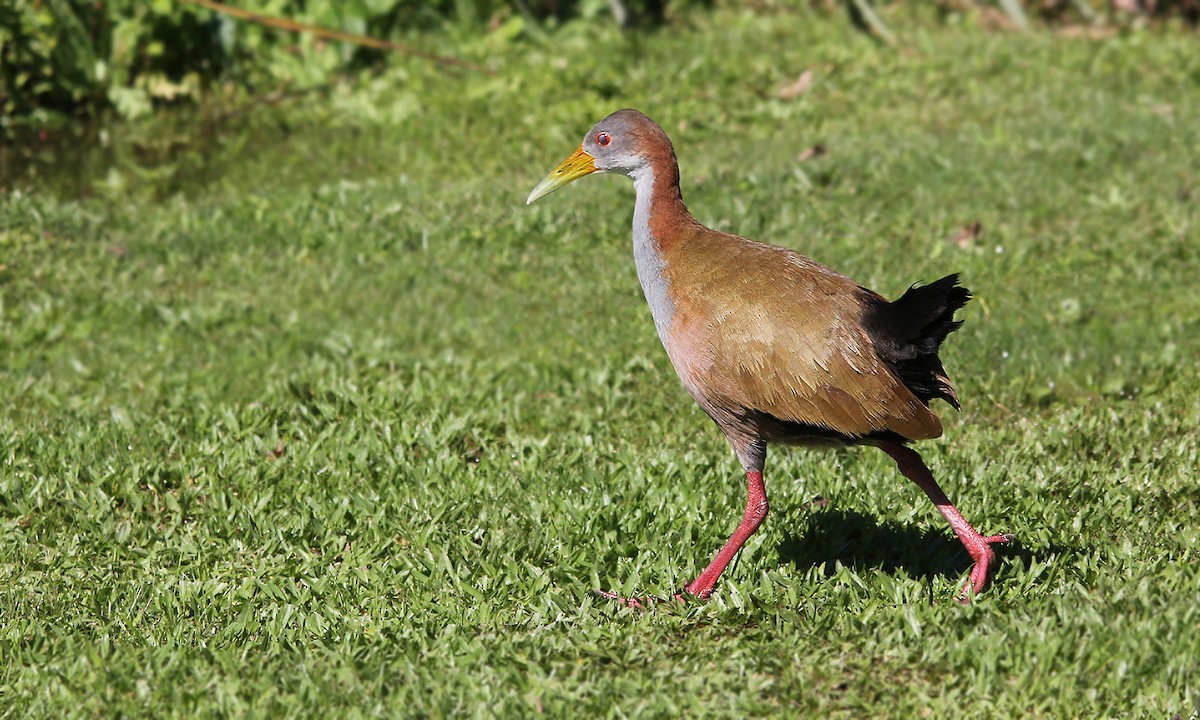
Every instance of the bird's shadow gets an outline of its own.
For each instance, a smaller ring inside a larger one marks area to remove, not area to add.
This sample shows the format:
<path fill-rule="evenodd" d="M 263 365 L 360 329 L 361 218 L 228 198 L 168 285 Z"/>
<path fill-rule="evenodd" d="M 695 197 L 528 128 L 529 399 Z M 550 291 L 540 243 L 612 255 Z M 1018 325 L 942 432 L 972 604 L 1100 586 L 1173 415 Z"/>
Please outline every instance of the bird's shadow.
<path fill-rule="evenodd" d="M 852 510 L 826 508 L 811 511 L 787 533 L 777 547 L 780 559 L 802 569 L 822 567 L 826 577 L 834 575 L 838 563 L 854 570 L 879 570 L 889 574 L 901 569 L 911 577 L 930 579 L 936 577 L 955 579 L 966 573 L 971 566 L 971 559 L 963 546 L 947 528 L 907 525 L 886 521 Z M 1027 548 L 1018 539 L 994 547 L 1001 564 L 996 576 L 1002 580 L 1005 564 L 1016 562 L 1027 569 L 1035 557 L 1077 554 L 1081 549 L 1052 545 L 1044 547 Z"/>

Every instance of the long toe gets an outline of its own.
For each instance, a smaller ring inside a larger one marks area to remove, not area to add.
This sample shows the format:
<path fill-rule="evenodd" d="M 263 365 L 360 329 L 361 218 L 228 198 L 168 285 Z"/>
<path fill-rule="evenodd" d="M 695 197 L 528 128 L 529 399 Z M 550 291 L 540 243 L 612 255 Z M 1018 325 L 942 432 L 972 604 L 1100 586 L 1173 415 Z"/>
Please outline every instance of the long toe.
<path fill-rule="evenodd" d="M 654 606 L 672 601 L 684 604 L 695 597 L 687 593 L 674 593 L 669 600 L 653 596 L 637 597 L 626 597 L 610 591 L 593 590 L 594 594 L 616 602 L 619 604 L 638 609 L 647 610 Z"/>
<path fill-rule="evenodd" d="M 959 601 L 965 604 L 970 603 L 973 596 L 982 592 L 990 582 L 992 572 L 996 563 L 996 556 L 990 545 L 1011 542 L 1015 540 L 1015 535 L 1009 533 L 980 537 L 980 542 L 969 549 L 974 562 L 970 577 L 970 581 L 963 589 L 959 596 Z"/>

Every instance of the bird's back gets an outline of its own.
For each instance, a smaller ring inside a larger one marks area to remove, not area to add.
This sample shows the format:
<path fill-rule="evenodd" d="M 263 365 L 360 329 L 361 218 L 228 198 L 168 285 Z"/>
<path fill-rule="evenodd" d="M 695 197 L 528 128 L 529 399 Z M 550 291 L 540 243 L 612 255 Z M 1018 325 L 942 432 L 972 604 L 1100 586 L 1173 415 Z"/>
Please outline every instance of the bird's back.
<path fill-rule="evenodd" d="M 698 403 L 731 435 L 756 435 L 763 439 L 802 442 L 850 442 L 875 435 L 912 441 L 941 435 L 940 422 L 879 351 L 870 320 L 887 301 L 841 274 L 792 251 L 705 229 L 674 245 L 664 256 L 664 274 L 676 309 L 664 344 L 681 378 Z"/>

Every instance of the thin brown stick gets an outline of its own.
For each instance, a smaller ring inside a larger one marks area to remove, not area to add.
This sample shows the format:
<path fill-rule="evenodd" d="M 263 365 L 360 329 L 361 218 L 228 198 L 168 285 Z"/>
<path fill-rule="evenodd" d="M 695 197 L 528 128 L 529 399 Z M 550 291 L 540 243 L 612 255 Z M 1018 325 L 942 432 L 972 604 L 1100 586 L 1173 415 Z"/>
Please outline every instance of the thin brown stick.
<path fill-rule="evenodd" d="M 438 55 L 399 43 L 318 26 L 309 25 L 278 17 L 262 15 L 211 0 L 181 0 L 189 3 L 243 20 L 278 29 L 303 33 L 333 40 L 352 43 L 367 47 L 412 55 L 444 65 L 464 68 L 493 75 L 492 71 L 484 67 L 450 56 Z"/>

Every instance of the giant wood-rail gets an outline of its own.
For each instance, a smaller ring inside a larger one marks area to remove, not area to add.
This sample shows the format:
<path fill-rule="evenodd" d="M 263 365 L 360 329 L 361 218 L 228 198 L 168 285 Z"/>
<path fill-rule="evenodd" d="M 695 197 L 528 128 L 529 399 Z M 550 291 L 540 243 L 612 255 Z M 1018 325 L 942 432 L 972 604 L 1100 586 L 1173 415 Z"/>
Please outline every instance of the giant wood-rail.
<path fill-rule="evenodd" d="M 975 530 L 948 499 L 911 443 L 940 436 L 943 428 L 928 403 L 938 397 L 959 408 L 959 401 L 937 353 L 945 337 L 962 325 L 953 316 L 972 297 L 954 275 L 909 290 L 893 302 L 797 252 L 709 229 L 694 219 L 682 200 L 678 165 L 671 142 L 659 125 L 638 111 L 626 109 L 607 116 L 588 132 L 577 151 L 556 167 L 530 192 L 528 204 L 593 171 L 630 176 L 634 183 L 633 246 L 638 277 L 660 339 L 684 387 L 726 435 L 748 476 L 748 502 L 741 522 L 710 564 L 675 598 L 709 598 L 722 571 L 767 516 L 768 504 L 762 472 L 770 442 L 819 446 L 872 445 L 882 450 L 931 498 L 975 562 L 960 599 L 968 600 L 987 586 L 996 557 L 990 545 L 1012 539 L 1009 535 L 985 536 Z M 612 593 L 600 594 L 640 607 L 650 598 L 621 598 Z"/>

